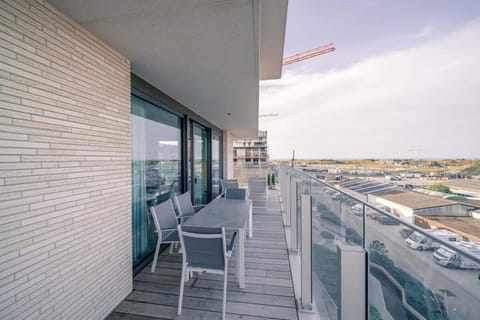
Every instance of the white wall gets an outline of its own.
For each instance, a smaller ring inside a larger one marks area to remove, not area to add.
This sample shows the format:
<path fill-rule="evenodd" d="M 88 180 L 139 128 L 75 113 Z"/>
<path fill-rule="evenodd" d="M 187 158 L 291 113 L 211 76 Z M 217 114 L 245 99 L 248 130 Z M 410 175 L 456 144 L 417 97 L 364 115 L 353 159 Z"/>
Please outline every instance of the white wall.
<path fill-rule="evenodd" d="M 223 134 L 224 139 L 223 152 L 223 157 L 224 161 L 223 165 L 224 171 L 223 176 L 224 174 L 224 179 L 233 179 L 234 175 L 233 154 L 233 137 L 230 131 L 224 131 Z"/>
<path fill-rule="evenodd" d="M 129 61 L 108 47 L 73 21 L 42 1 L 0 0 L 0 319 L 103 319 L 132 289 L 131 258 L 130 67 Z"/>
<path fill-rule="evenodd" d="M 390 208 L 390 213 L 395 214 L 395 213 L 399 214 L 401 218 L 408 222 L 413 223 L 414 221 L 414 217 L 413 210 L 410 208 L 399 204 L 380 197 L 375 197 L 375 198 L 374 202 L 380 206 L 384 206 L 385 207 L 387 212 L 388 212 L 387 208 Z"/>

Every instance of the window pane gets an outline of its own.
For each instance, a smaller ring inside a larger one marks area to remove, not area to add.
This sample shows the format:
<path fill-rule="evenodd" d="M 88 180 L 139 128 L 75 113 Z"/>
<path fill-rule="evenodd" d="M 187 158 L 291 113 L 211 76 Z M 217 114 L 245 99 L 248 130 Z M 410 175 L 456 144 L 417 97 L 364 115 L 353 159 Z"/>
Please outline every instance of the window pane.
<path fill-rule="evenodd" d="M 214 198 L 220 194 L 221 167 L 220 142 L 221 137 L 218 134 L 214 133 L 212 135 L 212 195 Z"/>
<path fill-rule="evenodd" d="M 132 134 L 132 221 L 133 243 L 133 260 L 134 266 L 155 249 L 156 241 L 155 227 L 147 206 L 165 201 L 178 191 L 181 177 L 181 133 L 180 118 L 154 105 L 136 97 L 132 97 L 132 126 L 131 130 Z"/>

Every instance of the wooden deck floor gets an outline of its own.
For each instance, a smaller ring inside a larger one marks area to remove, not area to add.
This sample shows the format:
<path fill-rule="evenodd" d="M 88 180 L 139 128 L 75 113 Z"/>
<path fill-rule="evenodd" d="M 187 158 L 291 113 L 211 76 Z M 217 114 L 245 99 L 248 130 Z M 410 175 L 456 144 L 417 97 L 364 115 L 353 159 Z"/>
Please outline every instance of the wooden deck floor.
<path fill-rule="evenodd" d="M 270 192 L 268 209 L 253 208 L 253 224 L 254 228 L 253 239 L 246 239 L 246 282 L 245 289 L 240 289 L 236 280 L 236 257 L 234 256 L 229 264 L 229 270 L 227 296 L 227 319 L 277 319 L 296 320 L 297 316 L 291 274 L 277 192 Z M 183 307 L 181 316 L 176 316 L 179 288 L 181 264 L 181 257 L 178 253 L 170 254 L 164 252 L 159 258 L 155 274 L 150 272 L 151 264 L 135 277 L 133 284 L 133 291 L 114 311 L 107 319 L 111 320 L 124 319 L 138 320 L 157 319 L 221 319 L 223 276 L 219 275 L 205 274 L 198 275 L 196 279 L 190 281 L 185 287 Z"/>

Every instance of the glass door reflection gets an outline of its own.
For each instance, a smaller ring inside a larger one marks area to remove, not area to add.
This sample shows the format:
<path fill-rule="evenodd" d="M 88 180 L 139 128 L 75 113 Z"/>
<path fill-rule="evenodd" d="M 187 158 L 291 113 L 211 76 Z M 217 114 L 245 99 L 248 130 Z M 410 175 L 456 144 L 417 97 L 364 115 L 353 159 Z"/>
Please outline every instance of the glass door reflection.
<path fill-rule="evenodd" d="M 208 142 L 208 137 L 206 128 L 194 123 L 193 126 L 193 174 L 193 196 L 194 204 L 206 204 L 208 201 L 208 174 L 207 170 L 208 156 L 208 150 L 207 146 Z"/>

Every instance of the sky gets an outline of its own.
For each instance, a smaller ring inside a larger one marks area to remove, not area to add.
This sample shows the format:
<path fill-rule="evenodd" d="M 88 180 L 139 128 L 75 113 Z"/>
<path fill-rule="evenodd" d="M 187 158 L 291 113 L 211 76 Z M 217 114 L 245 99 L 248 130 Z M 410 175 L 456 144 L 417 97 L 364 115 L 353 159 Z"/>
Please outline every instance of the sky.
<path fill-rule="evenodd" d="M 269 150 L 271 159 L 291 158 L 293 148 L 298 158 L 480 158 L 480 1 L 444 0 L 401 1 L 363 0 L 353 1 L 289 0 L 284 56 L 288 56 L 332 42 L 336 48 L 334 52 L 284 67 L 282 78 L 278 80 L 262 81 L 260 87 L 260 114 L 279 113 L 277 117 L 260 117 L 260 130 L 268 130 Z"/>

